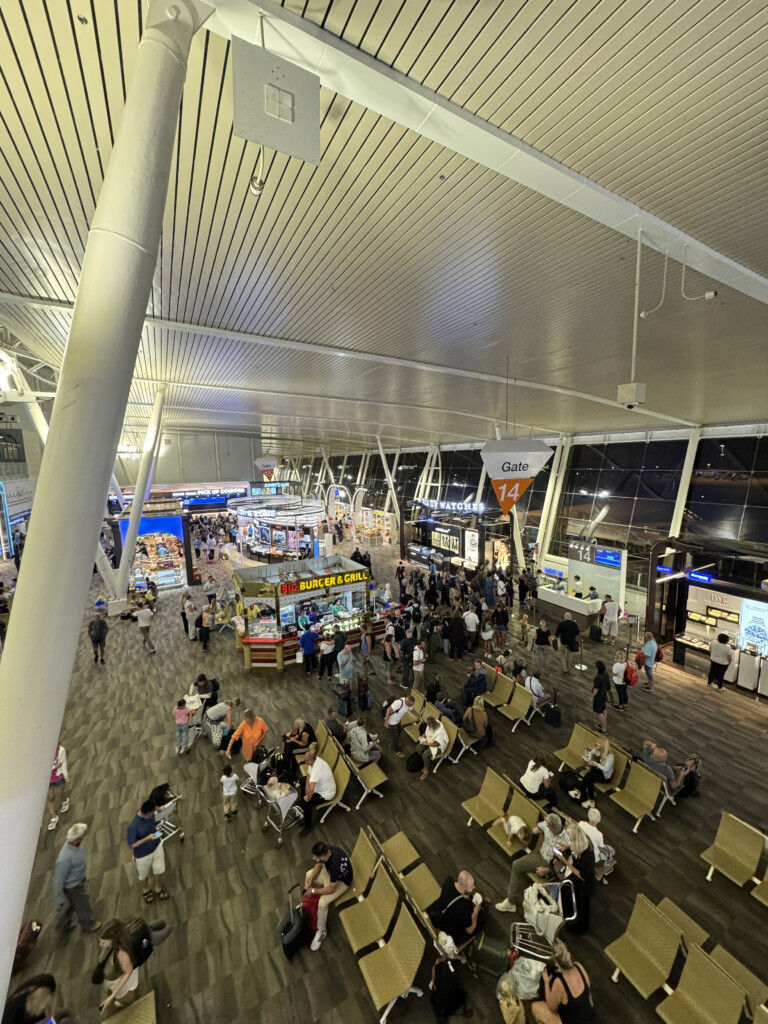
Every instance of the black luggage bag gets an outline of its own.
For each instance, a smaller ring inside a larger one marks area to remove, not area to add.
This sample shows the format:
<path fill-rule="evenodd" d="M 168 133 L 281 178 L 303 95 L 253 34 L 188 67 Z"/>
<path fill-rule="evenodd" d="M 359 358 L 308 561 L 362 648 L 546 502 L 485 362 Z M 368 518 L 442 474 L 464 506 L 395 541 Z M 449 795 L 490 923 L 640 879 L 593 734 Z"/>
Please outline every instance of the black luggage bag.
<path fill-rule="evenodd" d="M 281 937 L 282 947 L 286 958 L 290 961 L 297 951 L 310 944 L 312 937 L 307 913 L 300 904 L 294 908 L 290 894 L 296 889 L 300 889 L 299 882 L 289 890 L 289 912 L 282 917 L 278 925 L 278 930 Z"/>
<path fill-rule="evenodd" d="M 594 624 L 589 627 L 589 639 L 594 642 L 601 643 L 603 638 L 602 630 L 600 626 L 596 624 Z"/>
<path fill-rule="evenodd" d="M 554 689 L 552 702 L 544 708 L 544 714 L 545 722 L 551 726 L 558 728 L 561 726 L 561 711 L 557 704 L 557 691 Z"/>

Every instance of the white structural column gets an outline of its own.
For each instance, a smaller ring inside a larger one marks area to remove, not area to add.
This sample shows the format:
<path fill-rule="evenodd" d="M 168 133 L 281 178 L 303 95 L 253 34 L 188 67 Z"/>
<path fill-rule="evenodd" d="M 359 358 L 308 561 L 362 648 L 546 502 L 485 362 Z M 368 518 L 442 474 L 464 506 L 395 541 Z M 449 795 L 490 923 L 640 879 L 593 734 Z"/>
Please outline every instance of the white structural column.
<path fill-rule="evenodd" d="M 156 394 L 145 438 L 137 475 L 133 501 L 131 505 L 130 515 L 120 563 L 118 568 L 116 585 L 119 599 L 125 598 L 127 592 L 129 574 L 133 561 L 136 541 L 145 500 L 151 488 L 153 473 L 160 437 L 160 429 L 166 389 L 163 385 Z"/>
<path fill-rule="evenodd" d="M 540 518 L 539 527 L 537 532 L 536 543 L 540 553 L 543 548 L 543 543 L 556 480 L 559 469 L 561 455 L 563 444 L 563 436 L 561 435 L 558 440 L 554 455 L 552 460 L 549 479 Z"/>
<path fill-rule="evenodd" d="M 391 470 L 392 477 L 393 481 L 397 471 L 400 454 L 400 449 L 398 448 L 396 452 Z M 391 496 L 392 498 L 392 492 L 388 491 L 383 510 L 386 514 L 388 512 Z"/>
<path fill-rule="evenodd" d="M 4 709 L 0 747 L 0 824 L 9 841 L 3 861 L 2 908 L 0 915 L 0 1000 L 4 1000 L 38 840 L 55 748 L 59 737 L 105 503 L 155 269 L 178 115 L 191 37 L 210 11 L 200 0 L 175 0 L 172 5 L 151 3 L 134 66 L 131 84 L 89 234 L 70 331 L 40 470 L 14 607 L 0 669 L 0 693 Z M 45 642 L 39 644 L 41 589 L 53 599 L 57 613 L 46 622 Z M 62 546 L 61 522 L 77 524 Z"/>
<path fill-rule="evenodd" d="M 539 563 L 548 555 L 553 530 L 557 517 L 564 478 L 567 471 L 572 437 L 569 435 L 564 438 L 560 448 L 560 458 L 549 510 L 543 544 L 539 549 Z"/>
<path fill-rule="evenodd" d="M 335 480 L 332 468 L 329 461 L 325 448 L 321 447 L 322 458 L 326 470 L 328 474 L 329 478 L 331 484 L 335 484 Z"/>
<path fill-rule="evenodd" d="M 125 500 L 121 489 L 113 469 L 110 482 L 110 488 L 115 491 L 116 499 L 121 509 L 125 509 Z"/>
<path fill-rule="evenodd" d="M 678 537 L 682 527 L 684 512 L 690 487 L 693 468 L 701 435 L 701 429 L 695 429 L 690 432 L 686 454 L 683 466 L 669 533 L 669 537 Z"/>
<path fill-rule="evenodd" d="M 390 495 L 392 500 L 393 510 L 399 521 L 400 513 L 399 504 L 396 497 L 394 483 L 386 457 L 383 448 L 380 437 L 376 436 L 379 452 L 384 469 Z"/>

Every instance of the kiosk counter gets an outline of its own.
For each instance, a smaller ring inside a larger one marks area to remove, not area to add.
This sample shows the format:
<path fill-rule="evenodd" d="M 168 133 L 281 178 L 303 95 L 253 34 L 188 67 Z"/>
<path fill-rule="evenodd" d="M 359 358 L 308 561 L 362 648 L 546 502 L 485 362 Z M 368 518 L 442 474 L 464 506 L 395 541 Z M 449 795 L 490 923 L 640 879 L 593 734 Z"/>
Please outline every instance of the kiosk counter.
<path fill-rule="evenodd" d="M 356 562 L 337 556 L 325 557 L 236 570 L 233 574 L 238 614 L 242 617 L 244 629 L 235 632 L 236 642 L 243 652 L 245 668 L 282 669 L 296 663 L 300 631 L 299 618 L 305 616 L 319 633 L 330 636 L 335 625 L 340 625 L 352 647 L 359 647 L 365 617 L 371 619 L 376 640 L 384 634 L 385 618 L 371 610 L 369 571 Z"/>

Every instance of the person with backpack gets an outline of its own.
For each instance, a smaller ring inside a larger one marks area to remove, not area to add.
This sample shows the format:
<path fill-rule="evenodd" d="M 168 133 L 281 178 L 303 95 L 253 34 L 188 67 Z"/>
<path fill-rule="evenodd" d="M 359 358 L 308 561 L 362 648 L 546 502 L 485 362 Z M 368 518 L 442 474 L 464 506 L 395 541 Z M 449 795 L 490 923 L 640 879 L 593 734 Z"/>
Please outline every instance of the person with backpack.
<path fill-rule="evenodd" d="M 466 1017 L 470 1017 L 474 1014 L 467 1002 L 467 993 L 458 977 L 456 966 L 448 957 L 439 956 L 432 967 L 430 987 L 430 995 L 432 1007 L 438 1024 L 445 1024 L 451 1016 L 456 1015 L 460 1012 Z"/>
<path fill-rule="evenodd" d="M 101 617 L 101 613 L 96 611 L 93 619 L 89 622 L 88 631 L 94 654 L 94 663 L 98 664 L 100 655 L 100 663 L 104 664 L 105 645 L 106 637 L 109 631 L 109 626 Z"/>
<path fill-rule="evenodd" d="M 631 669 L 636 681 L 637 677 L 636 670 L 625 660 L 623 650 L 616 651 L 615 659 L 612 669 L 612 680 L 618 696 L 618 703 L 614 706 L 615 710 L 622 711 L 626 711 L 628 706 L 628 687 L 629 683 L 628 670 Z"/>
<path fill-rule="evenodd" d="M 96 984 L 105 984 L 108 994 L 99 1006 L 102 1013 L 113 1001 L 116 1007 L 128 1006 L 135 1001 L 139 982 L 139 968 L 148 960 L 152 953 L 170 934 L 171 928 L 162 920 L 149 924 L 140 917 L 134 917 L 123 922 L 118 919 L 112 919 L 105 924 L 100 932 L 99 941 L 102 956 L 93 972 L 92 981 Z"/>
<path fill-rule="evenodd" d="M 410 695 L 395 700 L 388 706 L 385 715 L 385 726 L 390 732 L 392 736 L 394 752 L 397 757 L 404 759 L 405 755 L 400 749 L 400 736 L 402 731 L 401 720 L 407 712 L 412 710 L 415 704 L 414 698 Z"/>

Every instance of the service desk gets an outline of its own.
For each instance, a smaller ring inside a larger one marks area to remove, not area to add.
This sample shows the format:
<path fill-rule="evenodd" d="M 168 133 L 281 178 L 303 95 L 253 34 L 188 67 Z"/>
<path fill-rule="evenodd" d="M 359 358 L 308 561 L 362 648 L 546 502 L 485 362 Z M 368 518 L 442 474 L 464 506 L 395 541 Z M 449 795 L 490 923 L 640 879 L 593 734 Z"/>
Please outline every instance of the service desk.
<path fill-rule="evenodd" d="M 547 586 L 538 588 L 537 604 L 541 610 L 553 617 L 562 618 L 565 612 L 570 612 L 574 620 L 581 631 L 587 631 L 589 627 L 597 622 L 602 603 L 601 599 L 587 600 L 574 597 L 565 592 L 561 592 Z"/>
<path fill-rule="evenodd" d="M 282 672 L 286 666 L 296 665 L 296 655 L 299 648 L 299 636 L 280 638 L 242 637 L 235 633 L 236 646 L 243 651 L 245 669 L 249 670 L 254 668 L 275 669 Z M 380 647 L 388 618 L 384 616 L 373 621 L 373 633 L 376 639 L 377 647 Z M 352 649 L 359 648 L 362 634 L 360 628 L 345 630 L 347 639 Z M 317 646 L 319 662 L 319 640 Z"/>

